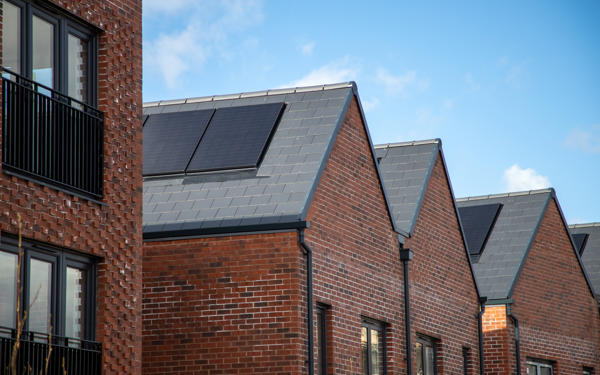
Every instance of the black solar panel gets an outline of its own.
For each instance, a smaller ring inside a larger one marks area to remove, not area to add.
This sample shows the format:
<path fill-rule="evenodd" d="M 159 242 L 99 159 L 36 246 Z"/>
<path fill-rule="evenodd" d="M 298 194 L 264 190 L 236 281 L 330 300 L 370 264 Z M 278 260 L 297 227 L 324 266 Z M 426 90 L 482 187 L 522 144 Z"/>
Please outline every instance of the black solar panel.
<path fill-rule="evenodd" d="M 257 167 L 263 155 L 265 147 L 269 141 L 281 113 L 284 107 L 284 103 L 272 103 L 257 105 L 223 108 L 217 109 L 190 163 L 186 172 L 195 172 L 226 169 L 233 169 Z"/>
<path fill-rule="evenodd" d="M 578 252 L 580 256 L 582 255 L 589 236 L 589 234 L 585 233 L 579 233 L 577 234 L 573 234 L 572 236 Z"/>
<path fill-rule="evenodd" d="M 149 116 L 143 129 L 143 175 L 153 175 L 183 173 L 190 160 L 215 110 L 205 110 L 156 114 Z"/>
<path fill-rule="evenodd" d="M 498 203 L 499 204 L 488 204 L 484 205 L 463 207 L 459 208 L 459 212 L 470 254 L 476 255 L 481 253 L 494 223 L 498 215 L 502 205 Z"/>

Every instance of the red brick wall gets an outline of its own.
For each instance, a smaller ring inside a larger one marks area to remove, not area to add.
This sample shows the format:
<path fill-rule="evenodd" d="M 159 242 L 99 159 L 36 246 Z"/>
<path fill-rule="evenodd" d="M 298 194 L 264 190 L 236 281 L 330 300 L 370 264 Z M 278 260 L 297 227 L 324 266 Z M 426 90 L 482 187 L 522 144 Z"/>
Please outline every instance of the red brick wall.
<path fill-rule="evenodd" d="M 462 373 L 463 364 L 462 347 L 468 347 L 470 354 L 469 368 L 471 374 L 479 373 L 478 338 L 477 316 L 479 311 L 478 298 L 454 207 L 446 174 L 440 155 L 438 154 L 418 217 L 412 237 L 406 240 L 405 246 L 414 252 L 414 257 L 409 266 L 412 330 L 413 344 L 417 333 L 424 334 L 439 340 L 437 347 L 438 353 L 438 374 L 451 374 Z M 413 363 L 417 360 L 413 350 Z"/>
<path fill-rule="evenodd" d="M 141 289 L 142 151 L 141 143 L 142 73 L 141 1 L 129 0 L 102 1 L 71 0 L 54 2 L 70 12 L 103 30 L 99 35 L 98 88 L 99 109 L 105 114 L 104 171 L 104 190 L 103 205 L 8 175 L 0 170 L 0 231 L 17 234 L 16 214 L 20 213 L 23 219 L 23 236 L 102 257 L 103 261 L 99 265 L 97 303 L 97 339 L 103 343 L 103 366 L 105 374 L 139 374 L 141 370 L 141 321 L 139 313 L 141 306 Z"/>
<path fill-rule="evenodd" d="M 572 249 L 566 229 L 561 219 L 556 203 L 553 199 L 549 205 L 517 283 L 512 297 L 514 302 L 512 309 L 520 324 L 521 351 L 522 367 L 525 372 L 525 360 L 529 357 L 556 361 L 555 374 L 580 374 L 583 366 L 595 367 L 596 371 L 600 370 L 600 350 L 599 346 L 600 330 L 598 306 L 589 290 L 580 267 Z"/>
<path fill-rule="evenodd" d="M 300 374 L 306 349 L 302 336 L 306 329 L 306 315 L 300 312 L 300 304 L 305 293 L 306 277 L 304 270 L 305 258 L 298 244 L 298 234 L 294 232 L 240 235 L 160 242 L 146 242 L 144 246 L 143 297 L 143 374 L 188 374 L 192 373 L 213 374 Z"/>
<path fill-rule="evenodd" d="M 485 373 L 489 375 L 500 375 L 510 373 L 509 368 L 509 364 L 513 361 L 511 355 L 511 351 L 514 341 L 514 337 L 512 337 L 512 323 L 508 318 L 505 304 L 495 306 L 486 306 L 482 321 L 483 321 L 484 347 L 484 362 Z"/>
<path fill-rule="evenodd" d="M 311 205 L 308 216 L 311 226 L 306 231 L 306 240 L 313 250 L 314 278 L 314 300 L 331 306 L 328 316 L 332 323 L 328 335 L 330 347 L 329 372 L 337 374 L 361 374 L 361 315 L 388 323 L 387 336 L 387 352 L 388 374 L 405 373 L 402 266 L 399 257 L 397 235 L 393 232 L 373 160 L 356 101 L 354 99 L 347 112 Z"/>

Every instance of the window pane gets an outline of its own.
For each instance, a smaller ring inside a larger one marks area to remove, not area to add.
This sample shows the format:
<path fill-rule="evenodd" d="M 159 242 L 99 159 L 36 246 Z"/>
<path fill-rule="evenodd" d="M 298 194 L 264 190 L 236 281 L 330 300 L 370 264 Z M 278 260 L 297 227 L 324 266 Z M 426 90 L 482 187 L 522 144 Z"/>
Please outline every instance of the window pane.
<path fill-rule="evenodd" d="M 18 255 L 0 251 L 0 326 L 15 328 L 16 318 L 16 301 L 17 279 Z"/>
<path fill-rule="evenodd" d="M 362 327 L 361 330 L 361 335 L 362 357 L 362 373 L 365 375 L 369 375 L 368 362 L 368 330 L 366 327 Z"/>
<path fill-rule="evenodd" d="M 51 88 L 53 87 L 54 67 L 54 25 L 38 17 L 33 16 L 33 44 L 32 48 L 33 60 L 33 80 Z M 47 93 L 47 90 L 40 90 L 40 92 Z"/>
<path fill-rule="evenodd" d="M 427 344 L 424 348 L 424 375 L 434 375 L 434 365 L 435 367 L 434 358 L 434 351 L 432 346 L 428 345 Z"/>
<path fill-rule="evenodd" d="M 421 343 L 416 343 L 416 351 L 417 371 L 417 375 L 422 375 L 424 374 L 423 357 L 423 347 Z"/>
<path fill-rule="evenodd" d="M 35 259 L 31 259 L 30 264 L 29 287 L 29 330 L 42 333 L 49 333 L 49 321 L 51 309 L 51 287 L 52 265 L 51 263 Z"/>
<path fill-rule="evenodd" d="M 65 336 L 75 338 L 84 339 L 85 329 L 85 300 L 86 282 L 85 271 L 74 268 L 67 267 L 66 274 L 66 295 Z"/>
<path fill-rule="evenodd" d="M 68 68 L 68 95 L 80 101 L 85 102 L 87 101 L 87 82 L 88 78 L 87 63 L 87 42 L 79 37 L 69 34 L 68 37 L 68 60 L 67 64 Z"/>
<path fill-rule="evenodd" d="M 532 364 L 528 364 L 527 367 L 527 375 L 537 375 L 537 368 L 536 366 Z"/>
<path fill-rule="evenodd" d="M 541 375 L 552 375 L 552 368 L 548 367 L 541 367 L 540 369 Z"/>
<path fill-rule="evenodd" d="M 380 341 L 379 336 L 380 336 L 378 331 L 372 329 L 370 330 L 371 336 L 371 358 L 372 370 L 371 375 L 379 375 L 382 373 L 380 368 L 382 364 L 381 365 L 380 356 L 381 352 Z"/>
<path fill-rule="evenodd" d="M 18 7 L 4 0 L 2 3 L 3 7 L 2 40 L 3 66 L 16 73 L 20 74 L 21 62 L 21 9 Z"/>

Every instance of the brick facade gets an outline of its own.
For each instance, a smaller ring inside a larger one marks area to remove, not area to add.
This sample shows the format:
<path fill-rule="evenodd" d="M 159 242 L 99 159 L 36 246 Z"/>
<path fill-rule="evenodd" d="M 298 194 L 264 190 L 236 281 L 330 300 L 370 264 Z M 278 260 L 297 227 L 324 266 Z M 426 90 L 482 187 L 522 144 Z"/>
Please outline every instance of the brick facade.
<path fill-rule="evenodd" d="M 410 295 L 413 344 L 418 333 L 436 339 L 438 374 L 455 374 L 463 372 L 463 347 L 468 349 L 468 362 L 469 374 L 479 374 L 478 326 L 477 321 L 479 309 L 477 292 L 467 256 L 445 168 L 440 153 L 438 153 L 418 216 L 412 237 L 406 240 L 405 247 L 414 251 L 414 258 L 409 264 Z M 413 349 L 413 364 L 416 359 Z"/>
<path fill-rule="evenodd" d="M 142 76 L 141 1 L 134 0 L 100 1 L 54 1 L 60 7 L 102 30 L 98 36 L 98 107 L 104 114 L 104 193 L 101 204 L 58 190 L 0 172 L 0 230 L 4 233 L 17 234 L 17 213 L 21 214 L 23 226 L 22 235 L 26 238 L 100 257 L 97 281 L 97 315 L 96 338 L 103 346 L 103 374 L 139 374 L 141 370 L 141 285 L 142 159 L 141 146 Z"/>
<path fill-rule="evenodd" d="M 599 369 L 599 347 L 600 321 L 597 304 L 590 291 L 572 248 L 568 234 L 554 198 L 547 208 L 532 246 L 516 283 L 512 297 L 514 302 L 511 306 L 512 313 L 519 321 L 520 353 L 522 374 L 526 373 L 526 360 L 531 359 L 543 360 L 552 362 L 555 374 L 581 374 L 584 366 Z M 488 374 L 503 374 L 516 372 L 514 325 L 504 306 L 487 307 L 484 317 L 485 337 L 486 370 Z"/>

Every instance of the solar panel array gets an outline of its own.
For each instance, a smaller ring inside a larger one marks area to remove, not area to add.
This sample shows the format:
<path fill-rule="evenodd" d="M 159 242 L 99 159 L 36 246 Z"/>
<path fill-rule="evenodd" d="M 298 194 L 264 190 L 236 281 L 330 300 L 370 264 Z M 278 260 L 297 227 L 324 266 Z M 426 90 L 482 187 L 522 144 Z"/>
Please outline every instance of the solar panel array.
<path fill-rule="evenodd" d="M 477 255 L 481 253 L 489 235 L 492 227 L 500 211 L 502 204 L 498 203 L 490 204 L 474 206 L 460 207 L 459 212 L 470 254 Z"/>
<path fill-rule="evenodd" d="M 579 233 L 577 234 L 573 234 L 572 236 L 578 252 L 580 256 L 582 255 L 586 245 L 589 235 L 588 233 Z"/>
<path fill-rule="evenodd" d="M 267 104 L 223 108 L 206 110 L 165 113 L 151 115 L 145 120 L 143 150 L 144 154 L 143 175 L 160 175 L 258 167 L 284 107 L 284 103 L 271 103 Z"/>

